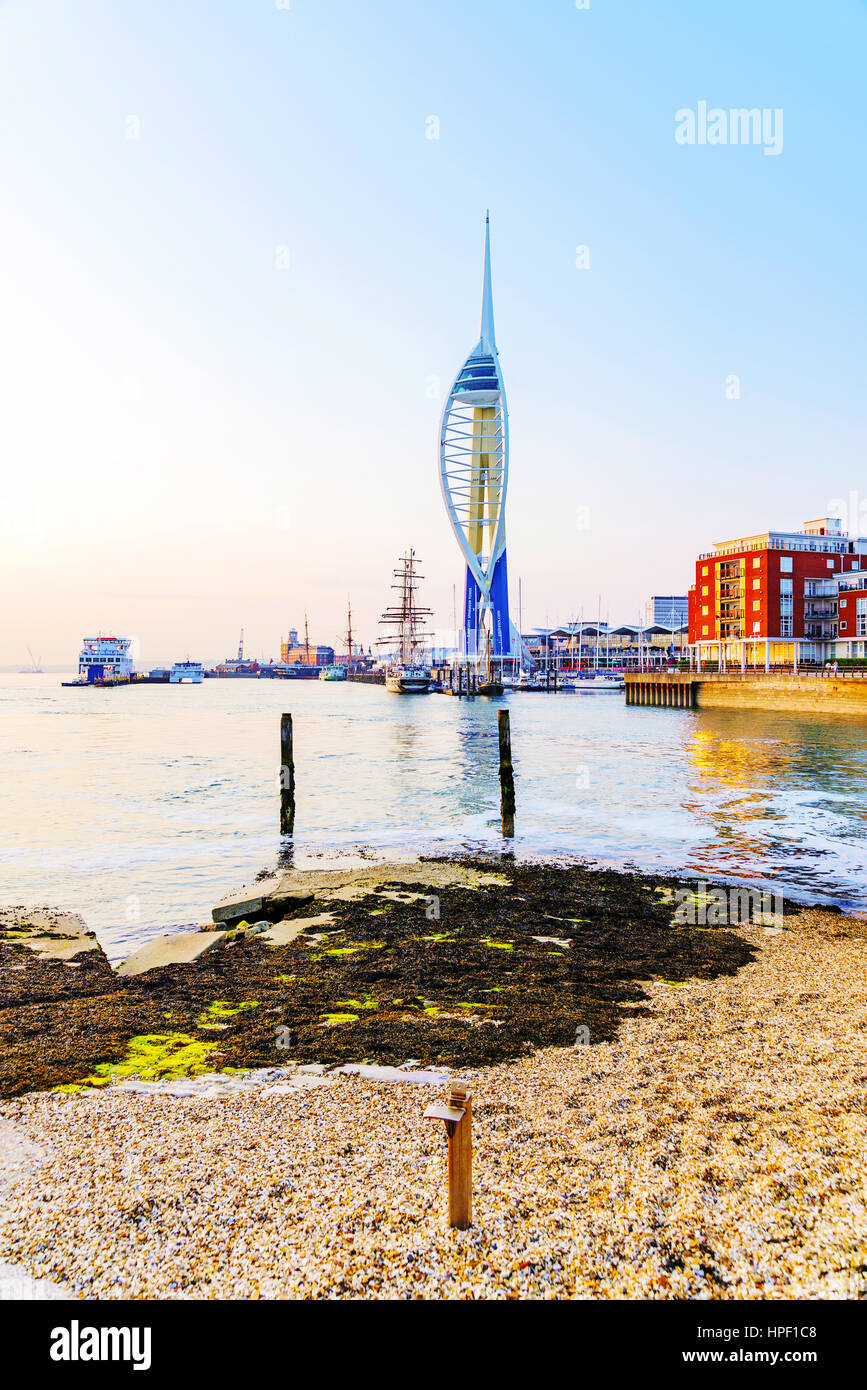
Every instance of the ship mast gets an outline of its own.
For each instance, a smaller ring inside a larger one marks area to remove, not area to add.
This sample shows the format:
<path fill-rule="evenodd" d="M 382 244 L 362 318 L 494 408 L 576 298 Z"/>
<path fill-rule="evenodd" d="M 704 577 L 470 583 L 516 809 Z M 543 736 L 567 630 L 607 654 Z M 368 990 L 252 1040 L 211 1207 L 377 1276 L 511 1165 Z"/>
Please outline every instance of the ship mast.
<path fill-rule="evenodd" d="M 351 675 L 353 671 L 353 635 L 352 628 L 351 599 L 348 598 L 347 630 L 346 637 L 348 653 L 348 674 Z"/>
<path fill-rule="evenodd" d="M 423 622 L 431 613 L 431 609 L 419 605 L 416 600 L 419 579 L 424 577 L 417 574 L 415 567 L 417 563 L 414 550 L 410 548 L 408 554 L 401 558 L 401 566 L 393 571 L 394 576 L 399 582 L 390 586 L 401 594 L 399 603 L 386 609 L 380 620 L 382 626 L 398 628 L 400 645 L 400 664 L 405 667 L 415 663 L 417 649 L 422 645 L 418 639 L 424 635 Z M 389 644 L 394 638 L 379 638 L 379 645 Z"/>

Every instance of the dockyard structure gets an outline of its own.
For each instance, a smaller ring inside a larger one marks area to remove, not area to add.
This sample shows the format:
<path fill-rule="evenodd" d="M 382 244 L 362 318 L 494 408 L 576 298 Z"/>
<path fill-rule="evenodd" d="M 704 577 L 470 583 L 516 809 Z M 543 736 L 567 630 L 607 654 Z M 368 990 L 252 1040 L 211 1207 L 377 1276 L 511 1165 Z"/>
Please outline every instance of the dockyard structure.
<path fill-rule="evenodd" d="M 770 531 L 716 543 L 713 551 L 699 555 L 689 596 L 689 647 L 691 663 L 700 669 L 712 661 L 721 670 L 795 668 L 867 656 L 867 538 L 848 535 L 837 517 L 826 517 L 805 523 L 802 532 Z"/>
<path fill-rule="evenodd" d="M 447 512 L 466 565 L 465 575 L 462 648 L 464 656 L 471 660 L 502 658 L 512 653 L 513 645 L 509 613 L 505 516 L 509 466 L 508 411 L 495 338 L 492 291 L 489 219 L 486 215 L 483 285 L 480 338 L 458 373 L 447 396 L 441 420 L 439 448 L 440 481 Z"/>
<path fill-rule="evenodd" d="M 335 654 L 333 647 L 319 644 L 299 645 L 292 645 L 288 643 L 281 643 L 280 656 L 281 663 L 289 665 L 300 664 L 321 667 L 334 664 Z"/>

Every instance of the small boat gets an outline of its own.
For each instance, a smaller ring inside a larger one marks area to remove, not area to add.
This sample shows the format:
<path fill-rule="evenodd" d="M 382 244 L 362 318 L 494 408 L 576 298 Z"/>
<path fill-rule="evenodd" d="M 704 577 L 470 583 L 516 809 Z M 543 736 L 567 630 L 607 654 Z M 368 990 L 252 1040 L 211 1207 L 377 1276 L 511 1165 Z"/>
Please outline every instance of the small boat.
<path fill-rule="evenodd" d="M 519 691 L 534 692 L 543 690 L 546 688 L 535 673 L 532 673 L 522 670 L 510 688 Z"/>
<path fill-rule="evenodd" d="M 187 683 L 198 684 L 204 681 L 204 671 L 202 663 L 187 659 L 175 663 L 169 672 L 169 683 L 174 684 Z"/>
<path fill-rule="evenodd" d="M 589 692 L 611 690 L 623 690 L 625 685 L 624 679 L 618 676 L 597 674 L 591 677 L 581 677 L 575 682 L 574 689 L 578 691 L 584 691 Z"/>
<path fill-rule="evenodd" d="M 421 694 L 430 692 L 432 681 L 430 665 L 424 660 L 422 648 L 423 621 L 432 611 L 415 603 L 419 577 L 415 571 L 416 559 L 414 550 L 410 549 L 407 555 L 401 558 L 401 567 L 394 570 L 394 576 L 399 582 L 391 587 L 399 591 L 400 601 L 386 610 L 379 621 L 383 626 L 396 628 L 399 644 L 399 655 L 386 666 L 385 688 L 393 693 L 408 694 Z M 394 637 L 379 639 L 379 645 L 392 645 Z"/>
<path fill-rule="evenodd" d="M 319 681 L 345 681 L 347 678 L 347 668 L 343 666 L 333 665 L 329 665 L 320 670 L 318 676 Z"/>

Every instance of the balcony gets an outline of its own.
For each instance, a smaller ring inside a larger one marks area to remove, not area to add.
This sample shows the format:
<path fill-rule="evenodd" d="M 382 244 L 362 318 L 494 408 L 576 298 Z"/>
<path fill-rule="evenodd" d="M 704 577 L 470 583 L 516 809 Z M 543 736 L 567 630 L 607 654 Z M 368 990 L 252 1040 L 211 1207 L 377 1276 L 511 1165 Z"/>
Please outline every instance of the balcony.
<path fill-rule="evenodd" d="M 804 615 L 806 619 L 816 619 L 835 620 L 837 616 L 837 600 L 807 600 L 805 604 Z"/>
<path fill-rule="evenodd" d="M 811 640 L 832 640 L 837 638 L 837 626 L 836 622 L 812 622 L 806 621 L 804 625 L 804 637 Z"/>

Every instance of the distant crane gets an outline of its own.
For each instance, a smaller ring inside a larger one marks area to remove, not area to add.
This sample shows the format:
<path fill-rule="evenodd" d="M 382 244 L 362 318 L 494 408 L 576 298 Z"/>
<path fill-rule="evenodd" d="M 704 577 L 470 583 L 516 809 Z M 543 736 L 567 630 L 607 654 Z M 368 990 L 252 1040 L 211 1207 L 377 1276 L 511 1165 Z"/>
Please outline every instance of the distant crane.
<path fill-rule="evenodd" d="M 238 655 L 237 659 L 239 663 L 243 662 L 244 657 L 243 653 L 244 641 L 244 629 L 242 628 L 240 632 L 240 638 L 239 642 Z"/>
<path fill-rule="evenodd" d="M 35 658 L 31 648 L 28 644 L 27 649 L 31 663 L 30 667 L 22 670 L 22 673 L 33 674 L 42 673 L 41 662 L 41 658 Z"/>

